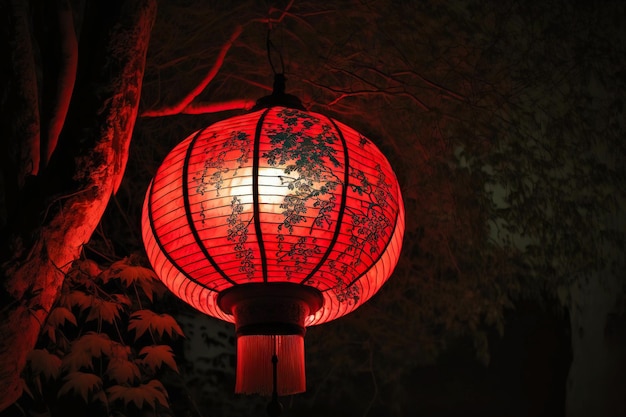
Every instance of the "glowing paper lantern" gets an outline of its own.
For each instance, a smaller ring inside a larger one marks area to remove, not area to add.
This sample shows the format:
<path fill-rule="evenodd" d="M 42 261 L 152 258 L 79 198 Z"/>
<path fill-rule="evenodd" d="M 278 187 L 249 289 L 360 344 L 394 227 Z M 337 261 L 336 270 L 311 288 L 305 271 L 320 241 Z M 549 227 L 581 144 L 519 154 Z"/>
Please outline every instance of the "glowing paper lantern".
<path fill-rule="evenodd" d="M 172 150 L 158 170 L 148 189 L 143 210 L 143 238 L 148 256 L 157 275 L 173 293 L 200 311 L 220 319 L 235 323 L 237 334 L 237 367 L 236 392 L 284 395 L 305 391 L 304 354 L 305 327 L 326 322 L 351 312 L 375 294 L 392 273 L 400 253 L 404 227 L 404 208 L 397 180 L 388 162 L 372 142 L 344 124 L 322 115 L 296 108 L 271 106 L 216 123 L 191 135 Z"/>

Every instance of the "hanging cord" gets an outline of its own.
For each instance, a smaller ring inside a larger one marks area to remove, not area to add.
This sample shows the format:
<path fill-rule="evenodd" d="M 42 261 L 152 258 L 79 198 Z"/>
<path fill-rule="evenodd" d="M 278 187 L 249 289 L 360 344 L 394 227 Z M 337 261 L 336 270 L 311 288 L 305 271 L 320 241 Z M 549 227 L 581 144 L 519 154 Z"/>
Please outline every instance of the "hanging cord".
<path fill-rule="evenodd" d="M 275 46 L 271 39 L 273 29 L 270 16 L 268 14 L 268 28 L 266 40 L 266 44 L 268 61 L 274 75 L 274 81 L 272 94 L 258 99 L 255 105 L 251 110 L 251 112 L 257 111 L 261 109 L 277 106 L 281 106 L 301 110 L 306 110 L 299 98 L 290 94 L 286 94 L 286 86 L 285 67 L 283 57 L 280 49 Z M 280 71 L 278 71 L 272 59 L 272 49 L 278 54 L 280 65 Z"/>
<path fill-rule="evenodd" d="M 278 401 L 277 381 L 278 383 L 277 370 L 278 359 L 277 352 L 277 341 L 275 335 L 275 340 L 274 353 L 271 359 L 272 363 L 273 377 L 273 384 L 272 399 L 268 404 L 266 409 L 267 413 L 270 417 L 277 417 L 281 415 L 283 408 L 282 404 Z"/>
<path fill-rule="evenodd" d="M 280 50 L 275 46 L 271 40 L 271 31 L 272 33 L 271 27 L 267 30 L 266 46 L 268 59 L 269 63 L 274 75 L 280 74 L 284 74 L 285 70 L 284 62 L 282 54 Z M 272 49 L 277 52 L 280 62 L 281 67 L 281 71 L 277 72 L 272 59 Z"/>

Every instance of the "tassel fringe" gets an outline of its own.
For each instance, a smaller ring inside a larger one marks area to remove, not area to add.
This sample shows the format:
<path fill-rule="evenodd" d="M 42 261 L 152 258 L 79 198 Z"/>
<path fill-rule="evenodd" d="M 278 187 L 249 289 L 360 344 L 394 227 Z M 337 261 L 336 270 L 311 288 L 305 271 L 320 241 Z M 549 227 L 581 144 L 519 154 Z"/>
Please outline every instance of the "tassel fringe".
<path fill-rule="evenodd" d="M 304 339 L 302 335 L 240 335 L 237 339 L 237 369 L 235 393 L 258 394 L 269 396 L 273 393 L 273 370 L 272 357 L 275 353 L 278 359 L 277 368 L 277 390 L 279 396 L 288 395 L 304 392 L 306 388 L 304 349 Z"/>

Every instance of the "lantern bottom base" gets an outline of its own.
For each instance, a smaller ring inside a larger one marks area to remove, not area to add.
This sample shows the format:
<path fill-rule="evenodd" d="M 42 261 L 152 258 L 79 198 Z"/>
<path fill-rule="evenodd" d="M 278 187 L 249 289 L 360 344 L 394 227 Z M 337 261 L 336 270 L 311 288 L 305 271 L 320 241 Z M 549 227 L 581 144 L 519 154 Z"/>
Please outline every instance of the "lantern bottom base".
<path fill-rule="evenodd" d="M 245 394 L 257 394 L 269 396 L 273 394 L 274 384 L 273 357 L 275 354 L 278 360 L 276 364 L 277 375 L 276 376 L 277 392 L 279 396 L 301 393 L 306 390 L 304 351 L 304 339 L 301 334 L 293 335 L 240 335 L 237 339 L 237 370 L 235 392 Z"/>

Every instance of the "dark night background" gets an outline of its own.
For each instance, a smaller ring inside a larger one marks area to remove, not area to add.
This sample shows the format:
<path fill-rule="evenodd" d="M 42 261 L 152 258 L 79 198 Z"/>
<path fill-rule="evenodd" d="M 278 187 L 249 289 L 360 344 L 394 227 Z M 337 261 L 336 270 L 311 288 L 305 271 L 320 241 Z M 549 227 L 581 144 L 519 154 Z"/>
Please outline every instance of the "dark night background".
<path fill-rule="evenodd" d="M 308 109 L 332 116 L 370 137 L 390 160 L 402 187 L 408 219 L 402 255 L 394 275 L 374 298 L 348 317 L 307 330 L 307 393 L 283 399 L 285 416 L 351 416 L 626 417 L 626 297 L 624 258 L 626 183 L 624 100 L 626 91 L 625 6 L 621 1 L 444 1 L 346 0 L 326 2 L 302 1 L 159 1 L 151 33 L 139 106 L 123 181 L 79 258 L 95 262 L 103 269 L 127 256 L 146 266 L 140 236 L 141 203 L 149 180 L 169 150 L 194 131 L 214 121 L 244 113 L 256 99 L 271 92 L 272 65 L 286 71 L 288 92 L 299 96 Z M 57 395 L 69 373 L 62 365 L 53 379 L 28 380 L 32 390 L 0 416 L 112 415 L 215 416 L 263 415 L 267 399 L 234 396 L 234 332 L 231 326 L 204 317 L 166 294 L 155 298 L 150 309 L 174 317 L 187 337 L 163 336 L 164 343 L 172 346 L 178 373 L 164 366 L 154 374 L 169 393 L 168 407 L 112 399 L 108 379 L 84 399 L 75 391 Z M 69 1 L 79 42 L 78 81 L 85 72 L 80 60 L 97 53 L 92 36 L 106 19 L 116 20 L 124 2 L 112 2 L 106 15 L 89 1 Z M 35 0 L 29 8 L 36 53 L 44 57 L 58 28 L 44 17 L 45 6 Z M 7 167 L 3 174 L 3 234 L 12 214 Z M 58 326 L 71 338 L 97 329 L 88 321 L 84 328 L 63 322 Z M 51 349 L 44 330 L 36 347 Z M 2 109 L 10 106 L 9 93 L 3 95 Z M 81 107 L 80 95 L 74 94 L 71 105 Z M 195 96 L 189 94 L 204 81 L 208 83 Z M 268 27 L 273 47 L 266 50 Z M 81 130 L 64 128 L 66 137 Z M 74 122 L 71 107 L 66 126 Z M 116 320 L 129 319 L 130 310 Z"/>

